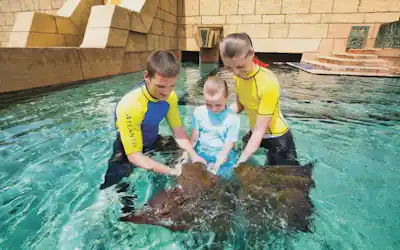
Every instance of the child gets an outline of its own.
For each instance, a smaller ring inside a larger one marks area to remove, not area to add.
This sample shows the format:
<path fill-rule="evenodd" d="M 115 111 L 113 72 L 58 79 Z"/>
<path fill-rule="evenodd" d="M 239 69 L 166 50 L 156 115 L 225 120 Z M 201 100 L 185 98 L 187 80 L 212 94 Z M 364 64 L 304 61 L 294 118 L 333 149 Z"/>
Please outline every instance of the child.
<path fill-rule="evenodd" d="M 233 72 L 236 85 L 236 92 L 237 96 L 236 101 L 231 106 L 232 112 L 239 113 L 244 109 L 247 114 L 252 132 L 250 138 L 239 159 L 238 163 L 247 161 L 260 146 L 268 149 L 267 161 L 266 164 L 275 165 L 298 165 L 296 150 L 294 141 L 289 126 L 280 109 L 280 91 L 279 82 L 273 73 L 263 67 L 254 59 L 255 55 L 251 39 L 246 33 L 235 33 L 229 35 L 224 38 L 220 45 L 220 51 L 222 60 L 225 66 Z"/>
<path fill-rule="evenodd" d="M 225 179 L 229 179 L 232 174 L 233 167 L 236 163 L 237 154 L 233 148 L 238 139 L 240 127 L 240 118 L 230 110 L 226 104 L 228 97 L 228 89 L 226 81 L 217 77 L 211 77 L 204 83 L 204 95 L 205 105 L 196 108 L 193 115 L 192 124 L 192 134 L 191 139 L 196 152 L 199 156 L 206 160 L 208 170 Z"/>

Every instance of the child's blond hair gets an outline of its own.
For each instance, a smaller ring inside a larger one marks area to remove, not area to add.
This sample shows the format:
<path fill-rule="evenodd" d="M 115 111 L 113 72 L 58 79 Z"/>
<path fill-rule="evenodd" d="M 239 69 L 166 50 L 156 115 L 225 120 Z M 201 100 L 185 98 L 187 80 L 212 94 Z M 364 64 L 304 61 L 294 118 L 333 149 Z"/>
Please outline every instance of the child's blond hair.
<path fill-rule="evenodd" d="M 211 76 L 213 77 L 209 77 L 204 84 L 204 93 L 205 93 L 210 96 L 214 96 L 219 93 L 223 92 L 224 95 L 227 99 L 229 94 L 227 82 L 223 79 L 219 77 L 215 76 Z"/>

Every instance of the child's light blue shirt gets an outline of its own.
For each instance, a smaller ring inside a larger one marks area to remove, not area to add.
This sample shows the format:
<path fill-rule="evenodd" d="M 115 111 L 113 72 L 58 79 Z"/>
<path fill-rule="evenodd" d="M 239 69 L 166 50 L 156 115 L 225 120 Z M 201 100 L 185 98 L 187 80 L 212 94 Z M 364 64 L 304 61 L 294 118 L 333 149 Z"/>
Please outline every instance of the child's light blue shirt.
<path fill-rule="evenodd" d="M 216 159 L 215 157 L 223 148 L 227 142 L 237 142 L 239 137 L 240 125 L 240 119 L 238 115 L 233 113 L 233 111 L 227 107 L 225 110 L 217 114 L 209 111 L 205 105 L 203 105 L 195 109 L 192 119 L 192 125 L 193 129 L 198 131 L 198 140 L 195 148 L 196 152 L 208 162 L 215 163 Z M 228 156 L 228 161 L 221 166 L 221 171 L 224 165 L 227 167 L 231 167 L 236 163 L 237 154 L 233 148 Z"/>

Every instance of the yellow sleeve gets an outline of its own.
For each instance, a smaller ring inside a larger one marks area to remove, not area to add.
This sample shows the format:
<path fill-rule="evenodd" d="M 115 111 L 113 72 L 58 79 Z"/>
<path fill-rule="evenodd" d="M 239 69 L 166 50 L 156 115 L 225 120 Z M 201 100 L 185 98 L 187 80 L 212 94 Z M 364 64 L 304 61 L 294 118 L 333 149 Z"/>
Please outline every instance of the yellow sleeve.
<path fill-rule="evenodd" d="M 170 96 L 167 101 L 168 102 L 170 106 L 168 111 L 166 115 L 167 122 L 168 122 L 171 128 L 176 128 L 182 125 L 179 111 L 178 104 L 178 98 L 175 92 L 172 92 Z"/>
<path fill-rule="evenodd" d="M 258 110 L 258 115 L 265 116 L 273 116 L 275 110 L 279 100 L 280 92 L 279 83 L 277 79 L 265 79 L 269 82 L 266 82 L 264 86 L 265 86 L 261 91 L 261 97 L 260 104 Z"/>
<path fill-rule="evenodd" d="M 140 152 L 143 150 L 142 137 L 141 125 L 144 118 L 145 113 L 142 105 L 125 105 L 122 102 L 120 106 L 119 104 L 116 111 L 117 117 L 118 129 L 120 133 L 120 137 L 126 154 L 127 156 L 133 153 Z"/>

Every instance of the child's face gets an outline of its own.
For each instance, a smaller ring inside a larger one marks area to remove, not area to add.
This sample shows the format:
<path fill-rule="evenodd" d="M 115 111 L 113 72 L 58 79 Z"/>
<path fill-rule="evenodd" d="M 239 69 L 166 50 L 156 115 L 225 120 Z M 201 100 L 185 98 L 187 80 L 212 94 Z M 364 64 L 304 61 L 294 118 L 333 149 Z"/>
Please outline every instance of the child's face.
<path fill-rule="evenodd" d="M 244 77 L 253 70 L 254 65 L 252 60 L 253 56 L 251 55 L 249 56 L 243 56 L 231 58 L 225 57 L 221 57 L 222 60 L 225 66 L 235 75 L 242 78 Z"/>
<path fill-rule="evenodd" d="M 222 90 L 220 92 L 216 94 L 213 96 L 211 96 L 206 93 L 204 93 L 205 104 L 206 104 L 207 109 L 211 111 L 212 113 L 216 113 L 216 114 L 221 112 L 226 109 L 225 108 L 226 102 L 227 100 Z"/>

